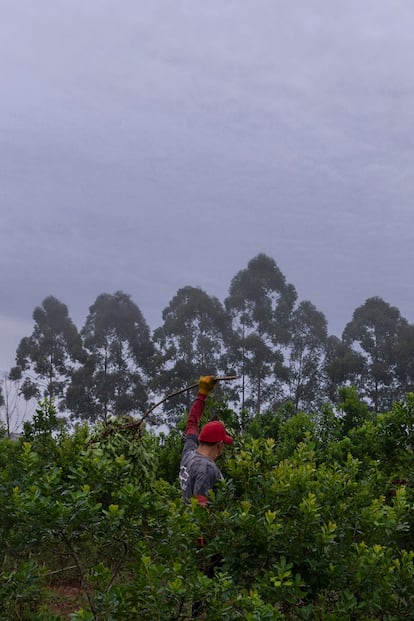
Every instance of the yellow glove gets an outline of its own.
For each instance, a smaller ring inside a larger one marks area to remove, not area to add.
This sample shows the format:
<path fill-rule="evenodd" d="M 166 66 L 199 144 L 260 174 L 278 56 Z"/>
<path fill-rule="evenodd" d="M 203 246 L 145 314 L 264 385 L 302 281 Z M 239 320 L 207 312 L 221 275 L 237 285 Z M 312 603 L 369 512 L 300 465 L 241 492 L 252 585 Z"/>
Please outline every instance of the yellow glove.
<path fill-rule="evenodd" d="M 216 383 L 217 383 L 217 379 L 213 376 L 201 376 L 199 380 L 199 393 L 204 394 L 202 395 L 207 395 L 213 390 Z"/>

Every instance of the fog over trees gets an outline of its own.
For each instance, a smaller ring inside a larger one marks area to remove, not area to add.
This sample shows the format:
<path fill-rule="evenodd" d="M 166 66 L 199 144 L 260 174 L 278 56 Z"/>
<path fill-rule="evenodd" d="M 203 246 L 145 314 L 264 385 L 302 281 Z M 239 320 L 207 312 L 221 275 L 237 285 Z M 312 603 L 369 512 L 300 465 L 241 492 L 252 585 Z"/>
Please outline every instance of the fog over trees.
<path fill-rule="evenodd" d="M 72 321 L 67 305 L 50 294 L 33 312 L 34 327 L 31 335 L 23 336 L 16 351 L 16 364 L 9 372 L 8 381 L 18 382 L 20 393 L 27 399 L 53 398 L 60 411 L 73 420 L 106 421 L 110 415 L 142 415 L 159 399 L 195 381 L 202 374 L 237 375 L 239 380 L 225 386 L 226 396 L 233 407 L 249 418 L 267 411 L 276 411 L 288 404 L 292 411 L 316 412 L 327 404 L 337 408 L 343 387 L 353 387 L 371 410 L 377 413 L 386 411 L 414 387 L 414 328 L 400 313 L 398 309 L 379 297 L 371 297 L 355 310 L 340 338 L 328 334 L 327 318 L 308 300 L 298 300 L 294 285 L 287 282 L 273 258 L 260 253 L 234 276 L 229 286 L 228 295 L 223 302 L 198 287 L 187 286 L 179 289 L 162 312 L 163 323 L 152 333 L 140 309 L 126 292 L 101 293 L 90 307 L 84 326 L 79 330 Z M 184 393 L 163 404 L 163 410 L 158 412 L 157 422 L 175 423 L 189 405 L 190 394 Z M 3 390 L 0 394 L 0 407 L 5 408 Z"/>

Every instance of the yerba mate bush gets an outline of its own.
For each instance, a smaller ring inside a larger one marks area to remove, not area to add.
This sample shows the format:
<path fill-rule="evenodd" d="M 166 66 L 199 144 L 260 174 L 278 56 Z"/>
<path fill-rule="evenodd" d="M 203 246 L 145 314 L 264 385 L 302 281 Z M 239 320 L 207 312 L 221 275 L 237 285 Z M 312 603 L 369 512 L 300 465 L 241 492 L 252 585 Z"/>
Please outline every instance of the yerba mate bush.
<path fill-rule="evenodd" d="M 70 434 L 61 429 L 52 433 L 42 419 L 42 430 L 31 429 L 31 436 L 15 442 L 2 439 L 0 455 L 1 552 L 0 621 L 60 621 L 66 618 L 53 611 L 52 587 L 56 584 L 80 584 L 83 601 L 70 617 L 74 621 L 145 621 L 190 619 L 192 602 L 199 601 L 206 621 L 264 620 L 361 621 L 412 619 L 414 599 L 413 513 L 411 421 L 414 408 L 414 400 L 410 395 L 405 402 L 396 404 L 390 413 L 365 422 L 331 441 L 318 435 L 302 414 L 280 422 L 273 438 L 251 437 L 247 430 L 224 455 L 221 464 L 226 479 L 213 494 L 208 509 L 183 503 L 173 475 L 161 476 L 168 462 L 164 450 L 179 456 L 183 438 L 174 433 L 167 442 L 151 434 L 122 431 L 122 422 L 113 421 L 110 433 L 82 427 Z M 197 550 L 196 541 L 202 534 L 206 546 Z"/>

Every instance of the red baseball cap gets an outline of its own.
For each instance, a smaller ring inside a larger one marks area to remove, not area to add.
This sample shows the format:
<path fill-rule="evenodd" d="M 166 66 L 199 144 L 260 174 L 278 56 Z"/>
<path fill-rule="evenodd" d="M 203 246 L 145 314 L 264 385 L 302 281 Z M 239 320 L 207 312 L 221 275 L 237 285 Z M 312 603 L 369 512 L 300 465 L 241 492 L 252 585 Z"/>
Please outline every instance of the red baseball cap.
<path fill-rule="evenodd" d="M 212 443 L 223 442 L 228 445 L 233 444 L 233 438 L 227 434 L 224 424 L 220 421 L 211 421 L 204 425 L 200 433 L 198 438 L 200 442 Z"/>

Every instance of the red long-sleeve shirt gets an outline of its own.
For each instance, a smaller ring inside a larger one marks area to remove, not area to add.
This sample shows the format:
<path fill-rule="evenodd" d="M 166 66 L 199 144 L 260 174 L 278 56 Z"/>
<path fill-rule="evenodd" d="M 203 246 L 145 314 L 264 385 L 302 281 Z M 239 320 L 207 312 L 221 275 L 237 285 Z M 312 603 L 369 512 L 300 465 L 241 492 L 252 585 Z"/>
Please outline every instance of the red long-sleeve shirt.
<path fill-rule="evenodd" d="M 186 438 L 181 460 L 179 477 L 181 488 L 185 502 L 189 502 L 191 497 L 196 497 L 200 504 L 205 505 L 207 501 L 208 493 L 213 488 L 217 481 L 223 478 L 221 471 L 212 459 L 197 452 L 198 443 L 199 425 L 205 406 L 206 396 L 199 393 L 190 410 L 186 425 Z"/>
<path fill-rule="evenodd" d="M 186 435 L 198 435 L 199 431 L 199 426 L 202 415 L 205 407 L 206 395 L 199 393 L 198 394 L 191 408 L 187 419 L 186 428 Z"/>

